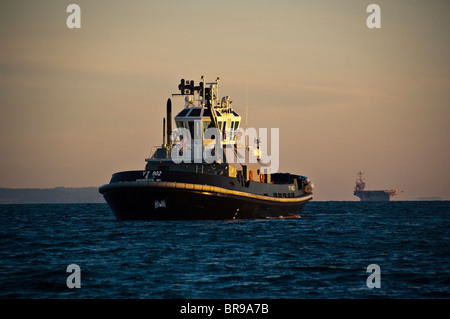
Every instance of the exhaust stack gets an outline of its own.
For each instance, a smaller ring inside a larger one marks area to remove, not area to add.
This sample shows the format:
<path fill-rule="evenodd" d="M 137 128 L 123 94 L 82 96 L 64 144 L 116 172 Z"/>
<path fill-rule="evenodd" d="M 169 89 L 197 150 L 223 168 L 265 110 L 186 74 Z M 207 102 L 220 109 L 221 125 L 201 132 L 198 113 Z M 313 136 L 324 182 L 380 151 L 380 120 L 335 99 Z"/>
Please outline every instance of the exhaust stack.
<path fill-rule="evenodd" d="M 172 145 L 171 135 L 172 131 L 172 120 L 171 111 L 172 107 L 171 103 L 171 101 L 170 97 L 167 101 L 167 144 L 170 148 Z"/>

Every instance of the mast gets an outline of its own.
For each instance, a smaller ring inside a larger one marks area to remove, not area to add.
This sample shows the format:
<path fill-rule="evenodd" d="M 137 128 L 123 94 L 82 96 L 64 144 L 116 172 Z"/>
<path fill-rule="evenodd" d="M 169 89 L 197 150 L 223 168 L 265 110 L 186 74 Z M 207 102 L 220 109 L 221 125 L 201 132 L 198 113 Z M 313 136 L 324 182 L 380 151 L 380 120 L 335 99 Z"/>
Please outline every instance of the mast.
<path fill-rule="evenodd" d="M 210 98 L 212 99 L 205 103 L 210 112 L 210 117 L 213 124 L 216 129 L 220 129 L 219 128 L 217 120 L 213 106 L 213 99 L 214 93 L 212 92 L 210 92 Z M 205 87 L 204 76 L 203 76 L 200 78 L 204 81 L 202 82 L 203 84 L 203 102 L 205 99 L 205 91 L 206 91 Z M 217 98 L 218 96 L 218 89 L 219 79 L 218 77 L 216 81 L 217 89 Z M 212 91 L 213 86 L 209 89 Z"/>
<path fill-rule="evenodd" d="M 364 174 L 360 171 L 356 174 L 360 177 L 356 181 L 355 191 L 361 191 L 365 189 L 365 183 L 362 178 L 362 174 Z"/>

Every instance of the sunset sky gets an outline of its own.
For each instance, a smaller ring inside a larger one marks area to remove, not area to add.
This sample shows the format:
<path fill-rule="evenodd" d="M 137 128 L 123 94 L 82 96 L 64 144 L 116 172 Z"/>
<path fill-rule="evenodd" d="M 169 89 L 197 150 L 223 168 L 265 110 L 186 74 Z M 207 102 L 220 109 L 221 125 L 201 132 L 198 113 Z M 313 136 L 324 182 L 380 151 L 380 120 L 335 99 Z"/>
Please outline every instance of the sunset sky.
<path fill-rule="evenodd" d="M 207 81 L 221 77 L 220 92 L 231 97 L 236 111 L 245 118 L 245 104 L 248 100 L 248 126 L 280 129 L 280 171 L 308 175 L 315 185 L 315 200 L 358 200 L 353 191 L 357 172 L 363 170 L 369 189 L 399 189 L 404 191 L 394 200 L 414 200 L 434 197 L 450 201 L 450 1 L 399 0 L 395 1 L 312 1 L 288 0 L 266 1 L 180 1 L 96 0 L 46 1 L 1 0 L 0 8 L 0 187 L 34 188 L 99 186 L 108 183 L 113 172 L 143 169 L 151 147 L 162 143 L 162 119 L 165 115 L 165 102 L 177 89 L 181 77 L 198 81 L 203 74 Z M 81 29 L 68 29 L 66 7 L 73 2 L 81 7 Z M 381 29 L 368 29 L 366 7 L 373 2 L 381 7 Z M 172 99 L 174 114 L 184 106 L 181 96 Z"/>

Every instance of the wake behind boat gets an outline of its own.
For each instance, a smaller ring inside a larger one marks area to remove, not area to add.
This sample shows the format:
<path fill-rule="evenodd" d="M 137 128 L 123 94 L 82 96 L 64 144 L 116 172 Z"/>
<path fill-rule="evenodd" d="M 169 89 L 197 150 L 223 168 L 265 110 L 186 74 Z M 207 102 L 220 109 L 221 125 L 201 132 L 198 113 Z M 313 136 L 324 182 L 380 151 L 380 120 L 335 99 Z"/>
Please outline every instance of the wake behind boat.
<path fill-rule="evenodd" d="M 163 144 L 153 148 L 144 170 L 119 172 L 114 174 L 108 184 L 101 186 L 99 190 L 109 205 L 118 220 L 171 220 L 222 219 L 274 218 L 298 218 L 305 203 L 313 198 L 313 185 L 306 176 L 287 173 L 272 173 L 273 163 L 267 161 L 261 148 L 261 139 L 254 135 L 254 131 L 241 129 L 241 118 L 231 106 L 232 102 L 228 96 L 219 99 L 219 79 L 207 84 L 202 76 L 202 80 L 197 87 L 193 81 L 182 80 L 178 87 L 181 95 L 185 97 L 185 106 L 174 118 L 177 128 L 172 131 L 172 103 L 170 97 L 167 102 L 167 134 L 163 119 Z"/>

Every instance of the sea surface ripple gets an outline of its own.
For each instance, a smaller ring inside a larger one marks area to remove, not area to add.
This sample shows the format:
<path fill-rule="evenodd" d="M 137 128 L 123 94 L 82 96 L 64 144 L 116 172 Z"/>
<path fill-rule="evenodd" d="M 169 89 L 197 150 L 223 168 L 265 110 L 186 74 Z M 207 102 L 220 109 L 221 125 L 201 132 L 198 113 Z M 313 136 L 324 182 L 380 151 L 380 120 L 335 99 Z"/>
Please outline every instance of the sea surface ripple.
<path fill-rule="evenodd" d="M 237 298 L 290 298 L 450 298 L 450 292 L 450 214 L 450 201 L 420 202 L 388 202 L 311 202 L 307 204 L 300 219 L 207 221 L 117 221 L 107 204 L 70 204 L 0 205 L 0 298 L 62 298 L 67 299 L 90 298 L 149 298 L 153 299 L 194 298 L 222 299 Z M 69 289 L 66 283 L 69 274 L 66 270 L 69 264 L 77 264 L 81 271 L 81 288 Z M 366 270 L 371 263 L 380 266 L 380 288 L 369 288 L 366 282 L 371 273 Z"/>

